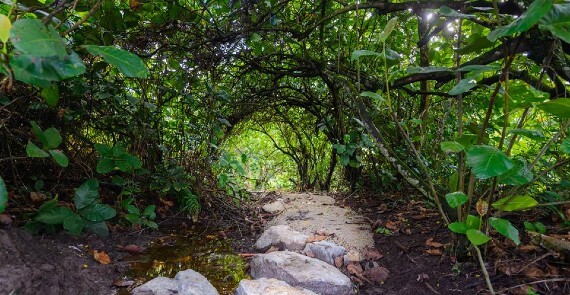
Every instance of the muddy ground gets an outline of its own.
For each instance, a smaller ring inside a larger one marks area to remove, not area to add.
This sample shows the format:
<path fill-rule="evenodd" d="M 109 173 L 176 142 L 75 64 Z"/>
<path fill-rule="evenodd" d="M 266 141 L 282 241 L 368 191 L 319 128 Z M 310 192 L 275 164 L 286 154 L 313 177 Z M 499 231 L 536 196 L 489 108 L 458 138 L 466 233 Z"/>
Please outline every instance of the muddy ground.
<path fill-rule="evenodd" d="M 352 208 L 363 215 L 374 231 L 375 249 L 384 256 L 376 262 L 389 270 L 389 276 L 383 283 L 372 283 L 355 276 L 351 276 L 360 287 L 358 294 L 487 294 L 486 286 L 474 258 L 458 261 L 449 246 L 451 237 L 435 211 L 425 204 L 407 199 L 397 194 L 380 196 L 335 195 L 337 203 Z M 141 283 L 124 276 L 129 266 L 124 257 L 135 254 L 119 250 L 124 246 L 133 245 L 144 248 L 168 234 L 154 231 L 135 231 L 128 229 L 116 229 L 109 238 L 102 239 L 92 236 L 71 237 L 64 234 L 31 236 L 14 226 L 0 225 L 0 294 L 48 294 L 115 294 L 121 289 L 123 294 L 127 289 Z M 540 247 L 530 245 L 528 239 L 523 236 L 524 251 L 517 250 L 506 242 L 491 246 L 487 249 L 492 260 L 487 265 L 496 290 L 503 294 L 570 294 L 570 268 L 563 258 Z M 235 250 L 240 253 L 252 253 L 255 240 L 273 216 L 258 209 L 260 204 L 278 198 L 278 194 L 263 194 L 241 225 L 227 226 L 218 233 L 220 239 L 227 238 L 232 239 Z M 93 251 L 105 251 L 110 257 L 110 264 L 102 264 L 94 259 Z M 177 217 L 175 226 L 185 227 L 189 221 Z"/>

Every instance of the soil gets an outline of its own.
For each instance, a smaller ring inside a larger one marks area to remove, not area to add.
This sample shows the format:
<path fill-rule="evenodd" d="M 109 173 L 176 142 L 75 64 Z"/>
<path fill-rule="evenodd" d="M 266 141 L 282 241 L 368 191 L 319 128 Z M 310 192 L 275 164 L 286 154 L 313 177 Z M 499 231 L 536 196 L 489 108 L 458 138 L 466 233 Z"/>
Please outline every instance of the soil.
<path fill-rule="evenodd" d="M 383 256 L 379 260 L 367 262 L 372 267 L 385 267 L 390 274 L 383 282 L 373 283 L 360 276 L 350 276 L 359 287 L 359 294 L 488 294 L 486 286 L 473 256 L 458 262 L 450 248 L 451 236 L 436 211 L 426 204 L 411 200 L 397 193 L 383 195 L 373 194 L 360 196 L 354 195 L 332 195 L 341 207 L 350 207 L 365 219 L 374 233 L 373 237 L 375 250 Z M 111 237 L 103 239 L 93 236 L 71 237 L 65 234 L 31 236 L 14 226 L 0 225 L 0 294 L 52 294 L 114 294 L 140 283 L 127 280 L 124 275 L 130 267 L 126 257 L 134 254 L 119 251 L 120 246 L 135 245 L 144 248 L 167 234 L 154 231 L 134 231 L 115 229 Z M 523 240 L 524 252 L 504 242 L 492 245 L 487 249 L 489 262 L 487 267 L 496 290 L 500 294 L 570 294 L 570 268 L 563 258 L 536 246 L 532 247 L 527 237 Z M 240 253 L 254 253 L 253 245 L 266 225 L 277 215 L 262 213 L 259 205 L 279 198 L 278 194 L 266 193 L 251 199 L 258 201 L 253 204 L 249 214 L 241 224 L 227 227 L 219 233 L 220 238 L 227 237 L 232 240 L 234 249 Z M 104 251 L 111 257 L 110 265 L 101 264 L 93 258 L 93 250 Z M 184 220 L 177 220 L 172 226 L 185 227 Z M 533 287 L 535 293 L 528 293 L 529 287 Z"/>

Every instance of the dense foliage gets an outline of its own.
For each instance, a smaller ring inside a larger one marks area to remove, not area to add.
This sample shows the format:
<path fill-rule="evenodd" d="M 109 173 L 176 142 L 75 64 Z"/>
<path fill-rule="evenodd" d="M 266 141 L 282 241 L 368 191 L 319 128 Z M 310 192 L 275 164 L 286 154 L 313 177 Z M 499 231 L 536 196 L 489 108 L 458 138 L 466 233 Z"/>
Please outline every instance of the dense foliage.
<path fill-rule="evenodd" d="M 434 202 L 452 231 L 465 234 L 475 246 L 488 240 L 479 221 L 486 215 L 492 228 L 516 242 L 519 235 L 507 220 L 498 218 L 500 211 L 522 210 L 543 202 L 564 202 L 569 185 L 570 63 L 570 2 L 558 0 L 512 1 L 333 1 L 275 0 L 199 1 L 181 0 L 147 1 L 130 0 L 56 1 L 27 0 L 1 3 L 0 36 L 2 43 L 2 96 L 0 100 L 1 174 L 16 204 L 30 203 L 25 193 L 43 191 L 38 182 L 51 184 L 45 191 L 70 202 L 72 195 L 57 189 L 64 183 L 75 187 L 95 176 L 116 193 L 106 201 L 122 203 L 132 222 L 153 227 L 154 206 L 145 213 L 136 206 L 174 198 L 182 208 L 195 215 L 205 203 L 221 204 L 229 199 L 237 203 L 248 198 L 243 189 L 291 188 L 328 190 L 332 186 L 390 188 L 405 181 L 427 200 Z M 0 180 L 0 212 L 9 197 L 4 183 Z M 230 196 L 210 199 L 214 189 Z M 80 221 L 85 215 L 70 213 L 64 217 Z"/>

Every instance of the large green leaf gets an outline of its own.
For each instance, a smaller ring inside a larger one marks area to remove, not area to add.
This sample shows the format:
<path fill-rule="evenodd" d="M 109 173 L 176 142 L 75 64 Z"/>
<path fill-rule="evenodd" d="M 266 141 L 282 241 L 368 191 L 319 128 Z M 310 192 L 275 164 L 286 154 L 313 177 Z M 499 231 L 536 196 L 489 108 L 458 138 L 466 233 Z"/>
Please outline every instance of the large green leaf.
<path fill-rule="evenodd" d="M 538 205 L 538 202 L 533 198 L 524 194 L 523 196 L 515 196 L 505 197 L 496 201 L 492 205 L 492 207 L 499 210 L 508 211 L 515 211 L 528 209 Z"/>
<path fill-rule="evenodd" d="M 88 231 L 93 233 L 101 237 L 105 237 L 109 235 L 109 231 L 107 225 L 104 221 L 97 222 L 85 221 L 84 228 Z"/>
<path fill-rule="evenodd" d="M 451 8 L 447 6 L 441 6 L 438 12 L 439 15 L 454 18 L 465 18 L 469 19 L 474 17 L 474 15 L 472 15 L 464 14 Z"/>
<path fill-rule="evenodd" d="M 476 39 L 472 41 L 468 44 L 462 48 L 456 49 L 456 52 L 460 54 L 467 54 L 475 52 L 481 52 L 483 49 L 488 48 L 493 46 L 494 42 L 489 41 L 489 39 L 485 36 Z"/>
<path fill-rule="evenodd" d="M 50 210 L 39 212 L 37 216 L 33 219 L 46 224 L 50 224 L 55 225 L 63 223 L 65 219 L 75 214 L 71 209 L 62 206 L 58 206 Z"/>
<path fill-rule="evenodd" d="M 570 98 L 558 98 L 560 99 L 551 100 L 547 102 L 540 104 L 537 105 L 538 108 L 546 112 L 561 118 L 570 118 Z"/>
<path fill-rule="evenodd" d="M 47 105 L 52 107 L 56 106 L 58 101 L 59 101 L 59 90 L 57 86 L 58 85 L 52 85 L 51 87 L 45 88 L 41 91 L 41 95 L 46 101 Z"/>
<path fill-rule="evenodd" d="M 498 40 L 499 38 L 517 33 L 525 32 L 538 22 L 552 7 L 554 0 L 535 0 L 528 8 L 523 14 L 514 21 L 508 25 L 500 27 L 491 32 L 487 37 L 490 41 L 494 42 Z"/>
<path fill-rule="evenodd" d="M 386 26 L 383 31 L 379 34 L 378 38 L 380 42 L 384 43 L 386 40 L 391 34 L 395 27 L 398 22 L 398 18 L 397 17 L 393 17 L 393 18 L 389 20 Z"/>
<path fill-rule="evenodd" d="M 29 141 L 26 147 L 26 153 L 28 157 L 38 158 L 42 158 L 49 157 L 49 154 L 43 150 L 33 143 Z"/>
<path fill-rule="evenodd" d="M 0 14 L 0 41 L 4 43 L 8 42 L 11 27 L 12 25 L 10 20 L 6 15 L 2 14 Z"/>
<path fill-rule="evenodd" d="M 474 229 L 470 229 L 466 231 L 466 233 L 467 237 L 471 243 L 477 246 L 483 244 L 484 244 L 490 240 L 490 237 L 489 237 L 485 234 L 479 230 Z"/>
<path fill-rule="evenodd" d="M 386 59 L 391 60 L 396 60 L 400 58 L 399 54 L 393 50 L 386 48 L 385 53 L 384 55 L 384 52 L 379 52 L 367 50 L 356 50 L 352 52 L 351 57 L 351 61 L 354 61 L 359 59 L 362 57 L 368 57 L 370 56 L 375 57 L 379 57 L 383 58 L 386 57 Z"/>
<path fill-rule="evenodd" d="M 533 180 L 533 173 L 529 170 L 527 165 L 525 161 L 521 159 L 515 159 L 513 168 L 498 177 L 499 183 L 513 185 L 523 185 L 529 183 Z"/>
<path fill-rule="evenodd" d="M 41 142 L 44 144 L 46 149 L 54 149 L 58 147 L 61 143 L 62 142 L 62 138 L 59 131 L 52 127 L 47 129 L 43 132 L 45 138 L 45 142 Z"/>
<path fill-rule="evenodd" d="M 444 72 L 451 73 L 454 71 L 453 70 L 443 67 L 438 67 L 433 66 L 429 67 L 410 67 L 405 70 L 409 74 L 416 74 L 420 73 L 424 74 L 433 73 L 439 73 Z"/>
<path fill-rule="evenodd" d="M 57 164 L 64 168 L 68 166 L 69 162 L 69 160 L 67 156 L 62 152 L 59 150 L 49 150 L 49 152 Z"/>
<path fill-rule="evenodd" d="M 508 131 L 510 133 L 515 134 L 529 138 L 535 140 L 541 140 L 545 139 L 545 135 L 540 131 L 539 130 L 519 129 L 513 129 Z"/>
<path fill-rule="evenodd" d="M 47 57 L 56 56 L 63 59 L 67 54 L 64 42 L 57 31 L 51 26 L 46 27 L 39 19 L 22 18 L 16 21 L 12 26 L 10 33 L 10 39 L 15 48 L 21 51 L 25 54 L 31 55 L 35 57 Z"/>
<path fill-rule="evenodd" d="M 492 177 L 498 176 L 510 170 L 514 165 L 511 159 L 506 155 L 495 147 L 483 145 L 478 145 L 470 148 L 467 154 L 467 166 L 472 168 L 472 170 L 476 177 L 480 179 L 486 179 Z"/>
<path fill-rule="evenodd" d="M 440 145 L 441 150 L 447 153 L 455 153 L 463 151 L 465 148 L 463 145 L 457 142 L 453 141 L 444 141 L 446 142 L 441 142 Z"/>
<path fill-rule="evenodd" d="M 80 210 L 88 206 L 98 200 L 99 196 L 99 184 L 98 180 L 94 179 L 89 179 L 76 189 L 74 201 L 76 209 Z"/>
<path fill-rule="evenodd" d="M 562 4 L 554 4 L 552 8 L 539 22 L 539 28 L 542 30 L 546 30 L 551 32 L 555 36 L 561 39 L 567 43 L 570 43 L 570 3 L 567 2 Z"/>
<path fill-rule="evenodd" d="M 85 47 L 90 53 L 94 55 L 98 55 L 102 57 L 110 64 L 115 66 L 125 75 L 129 77 L 143 78 L 147 77 L 149 73 L 148 69 L 142 60 L 136 55 L 130 52 L 116 48 L 112 46 L 104 46 L 86 45 Z"/>
<path fill-rule="evenodd" d="M 570 154 L 570 138 L 567 138 L 562 142 L 561 147 L 561 151 L 565 153 L 566 154 Z"/>
<path fill-rule="evenodd" d="M 94 222 L 98 222 L 107 220 L 112 218 L 116 216 L 116 210 L 108 205 L 99 203 L 93 203 L 88 206 L 80 211 L 81 216 L 90 221 Z"/>
<path fill-rule="evenodd" d="M 75 235 L 75 236 L 79 235 L 83 231 L 84 225 L 85 224 L 83 219 L 77 214 L 75 213 L 64 219 L 63 224 L 64 229 L 66 229 L 71 235 Z"/>
<path fill-rule="evenodd" d="M 450 230 L 456 233 L 458 233 L 465 234 L 468 229 L 468 228 L 464 222 L 456 222 L 449 224 L 448 227 Z"/>
<path fill-rule="evenodd" d="M 32 127 L 33 132 L 43 145 L 46 145 L 47 141 L 46 136 L 45 136 L 43 131 L 35 121 L 30 121 L 30 123 Z"/>
<path fill-rule="evenodd" d="M 450 193 L 445 195 L 445 198 L 447 202 L 451 208 L 455 208 L 462 205 L 467 202 L 468 198 L 469 199 L 467 195 L 462 192 L 458 191 L 459 192 Z"/>
<path fill-rule="evenodd" d="M 471 78 L 466 78 L 461 80 L 447 93 L 450 95 L 458 95 L 466 92 L 477 86 L 477 82 L 475 79 Z"/>
<path fill-rule="evenodd" d="M 519 232 L 518 231 L 508 220 L 499 218 L 491 217 L 489 220 L 490 225 L 498 232 L 504 236 L 512 240 L 516 245 L 520 244 Z"/>
<path fill-rule="evenodd" d="M 28 55 L 11 55 L 10 60 L 10 64 L 13 70 L 15 78 L 20 81 L 44 88 L 50 87 L 50 81 L 60 81 L 65 79 L 83 74 L 85 71 L 85 66 L 77 54 L 73 52 L 73 53 L 62 58 L 56 57 L 36 57 Z"/>
<path fill-rule="evenodd" d="M 6 187 L 4 180 L 0 177 L 0 213 L 2 213 L 6 208 L 7 203 L 8 199 L 8 195 Z"/>
<path fill-rule="evenodd" d="M 472 215 L 468 215 L 465 223 L 468 229 L 479 229 L 481 226 L 481 218 L 478 216 Z"/>

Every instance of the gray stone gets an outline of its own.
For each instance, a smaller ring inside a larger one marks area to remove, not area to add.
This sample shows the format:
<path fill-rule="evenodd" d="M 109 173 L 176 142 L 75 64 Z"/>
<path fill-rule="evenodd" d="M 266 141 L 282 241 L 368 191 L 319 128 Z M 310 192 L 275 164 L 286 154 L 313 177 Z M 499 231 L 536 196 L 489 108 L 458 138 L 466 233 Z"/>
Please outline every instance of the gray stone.
<path fill-rule="evenodd" d="M 172 279 L 164 277 L 158 277 L 136 288 L 132 292 L 133 295 L 220 295 L 217 291 L 205 277 L 199 273 L 189 269 L 184 271 L 181 271 Z"/>
<path fill-rule="evenodd" d="M 273 278 L 261 278 L 254 280 L 242 280 L 239 285 L 234 295 L 317 295 L 317 294 L 309 290 L 299 287 L 293 287 L 283 281 L 278 280 Z"/>
<path fill-rule="evenodd" d="M 332 242 L 326 241 L 320 241 L 318 242 L 310 243 L 306 244 L 305 248 L 303 252 L 309 256 L 318 259 L 327 263 L 331 265 L 335 265 L 335 257 L 342 256 L 346 254 L 346 249 L 343 247 L 336 244 Z M 312 254 L 310 256 L 309 252 Z"/>
<path fill-rule="evenodd" d="M 272 246 L 274 246 L 282 250 L 297 251 L 302 251 L 306 243 L 308 236 L 304 234 L 291 230 L 290 226 L 284 225 L 280 225 L 278 226 L 272 226 L 265 230 L 265 231 L 257 241 L 255 245 L 256 249 L 263 251 L 265 251 Z"/>
<path fill-rule="evenodd" d="M 345 265 L 355 262 L 353 263 L 358 263 L 363 261 L 364 259 L 363 255 L 359 252 L 355 250 L 351 250 L 345 255 L 344 256 L 344 263 Z"/>
<path fill-rule="evenodd" d="M 283 202 L 279 201 L 274 201 L 274 202 L 267 204 L 262 207 L 263 210 L 269 213 L 276 213 L 281 212 L 285 210 L 285 206 L 284 206 Z"/>
<path fill-rule="evenodd" d="M 260 254 L 255 256 L 250 263 L 251 270 L 251 274 L 254 279 L 265 277 L 266 278 L 273 278 L 284 281 L 292 286 L 301 287 L 322 295 L 345 295 L 354 294 L 353 286 L 349 278 L 343 274 L 336 268 L 322 261 L 296 253 L 287 251 L 279 251 L 266 254 Z"/>

